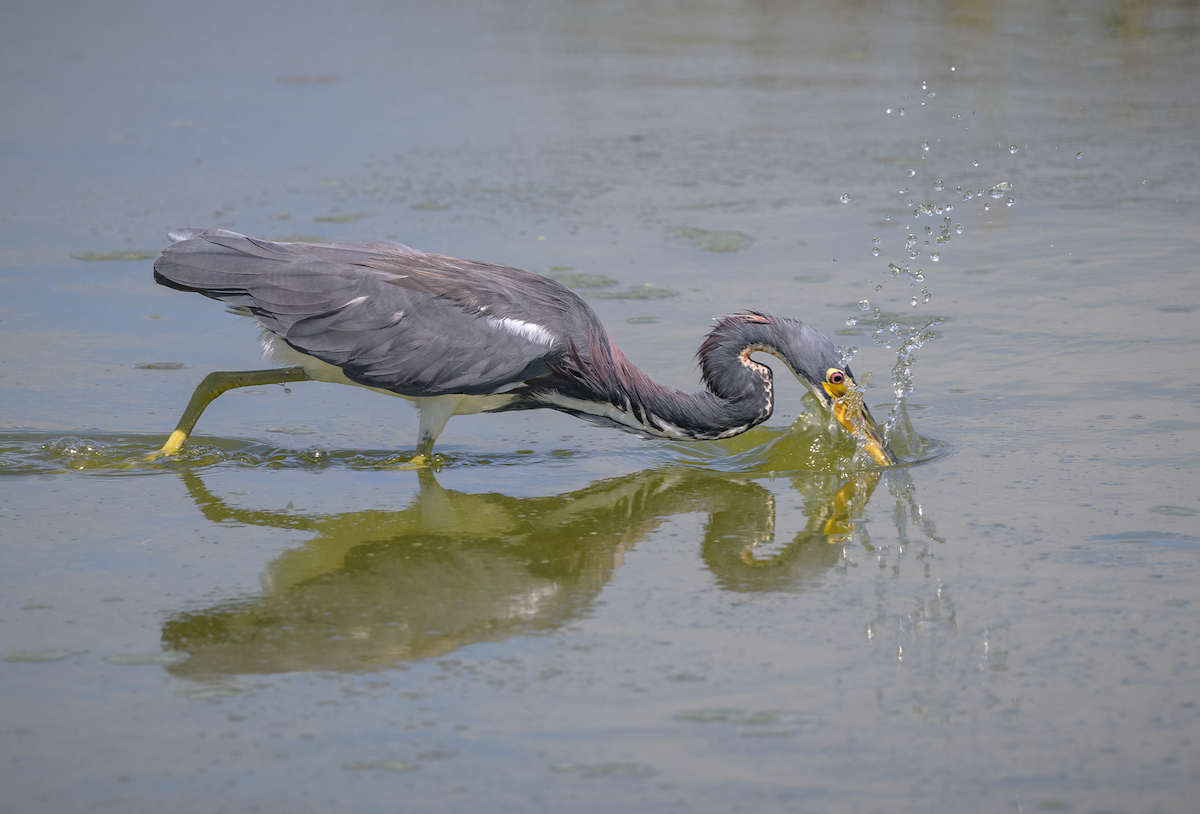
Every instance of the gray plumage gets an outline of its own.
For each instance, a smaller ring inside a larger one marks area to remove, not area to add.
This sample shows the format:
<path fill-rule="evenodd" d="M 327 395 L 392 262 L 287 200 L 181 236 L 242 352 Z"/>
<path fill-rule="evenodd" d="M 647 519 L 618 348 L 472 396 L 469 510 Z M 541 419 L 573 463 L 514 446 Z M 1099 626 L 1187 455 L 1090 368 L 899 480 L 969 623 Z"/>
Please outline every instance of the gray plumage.
<path fill-rule="evenodd" d="M 796 320 L 749 312 L 721 318 L 697 353 L 707 391 L 689 395 L 654 383 L 617 349 L 591 308 L 576 294 L 553 280 L 513 268 L 428 254 L 394 243 L 346 244 L 274 243 L 223 230 L 178 229 L 170 233 L 171 244 L 154 265 L 156 282 L 172 288 L 201 293 L 259 321 L 264 329 L 297 353 L 312 379 L 318 363 L 340 370 L 351 383 L 384 390 L 419 402 L 445 395 L 475 397 L 477 407 L 454 406 L 439 422 L 431 419 L 429 446 L 451 413 L 551 408 L 634 433 L 686 440 L 729 437 L 767 420 L 774 408 L 770 369 L 749 358 L 754 350 L 776 354 L 827 407 L 833 400 L 822 385 L 831 367 L 849 372 L 829 338 Z"/>
<path fill-rule="evenodd" d="M 223 230 L 179 229 L 169 234 L 173 243 L 155 264 L 155 281 L 170 287 L 200 293 L 251 313 L 268 330 L 296 350 L 342 369 L 352 381 L 407 396 L 428 396 L 454 393 L 481 394 L 546 373 L 546 346 L 487 321 L 510 319 L 531 323 L 539 317 L 563 318 L 583 303 L 572 292 L 531 273 L 423 253 L 395 243 L 337 244 L 274 243 Z"/>

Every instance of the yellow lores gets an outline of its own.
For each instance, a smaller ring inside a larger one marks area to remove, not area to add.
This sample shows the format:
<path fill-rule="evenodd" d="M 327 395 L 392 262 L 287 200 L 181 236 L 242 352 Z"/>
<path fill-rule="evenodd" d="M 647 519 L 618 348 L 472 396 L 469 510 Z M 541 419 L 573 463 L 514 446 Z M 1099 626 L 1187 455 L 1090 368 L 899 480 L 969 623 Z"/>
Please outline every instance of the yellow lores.
<path fill-rule="evenodd" d="M 832 411 L 839 423 L 858 438 L 863 439 L 866 449 L 879 465 L 889 465 L 897 463 L 897 459 L 883 439 L 880 431 L 863 400 L 864 390 L 849 383 L 846 374 L 838 368 L 829 368 L 822 383 L 824 389 L 833 400 Z"/>

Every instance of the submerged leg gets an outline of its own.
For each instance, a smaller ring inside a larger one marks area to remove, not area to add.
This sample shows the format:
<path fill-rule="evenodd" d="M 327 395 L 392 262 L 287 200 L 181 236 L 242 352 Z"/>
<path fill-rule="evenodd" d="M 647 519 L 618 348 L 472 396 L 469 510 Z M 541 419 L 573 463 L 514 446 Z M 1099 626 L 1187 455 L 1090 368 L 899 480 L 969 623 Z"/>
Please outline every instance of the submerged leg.
<path fill-rule="evenodd" d="M 200 416 L 209 404 L 227 390 L 248 386 L 289 383 L 310 380 L 302 367 L 276 369 L 238 372 L 215 372 L 208 375 L 198 386 L 176 427 L 163 447 L 151 457 L 177 454 L 191 433 Z"/>
<path fill-rule="evenodd" d="M 432 450 L 434 443 L 465 397 L 460 395 L 443 396 L 419 398 L 417 401 L 420 412 L 418 438 L 415 455 L 409 463 L 414 466 L 427 466 L 432 456 Z"/>

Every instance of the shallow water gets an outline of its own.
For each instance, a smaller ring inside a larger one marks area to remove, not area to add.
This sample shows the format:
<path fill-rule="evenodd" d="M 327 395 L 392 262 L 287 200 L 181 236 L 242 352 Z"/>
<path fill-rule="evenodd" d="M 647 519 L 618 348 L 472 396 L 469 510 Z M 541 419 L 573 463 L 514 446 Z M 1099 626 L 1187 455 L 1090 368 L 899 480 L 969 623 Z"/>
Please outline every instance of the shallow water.
<path fill-rule="evenodd" d="M 207 5 L 204 15 L 147 3 L 13 9 L 0 29 L 6 194 L 0 197 L 0 754 L 3 811 L 125 810 L 650 811 L 1192 811 L 1200 783 L 1197 604 L 1200 600 L 1200 362 L 1195 224 L 1200 221 L 1199 14 L 1189 3 L 1033 4 L 533 3 Z M 877 418 L 891 414 L 897 353 L 911 332 L 940 319 L 910 358 L 912 392 L 898 421 L 900 468 L 862 466 L 777 367 L 780 407 L 767 425 L 730 441 L 690 445 L 643 441 L 555 414 L 459 417 L 446 428 L 433 470 L 409 470 L 417 414 L 385 397 L 313 383 L 230 392 L 211 405 L 179 460 L 146 462 L 206 372 L 261 367 L 256 331 L 209 301 L 154 286 L 149 268 L 170 227 L 215 225 L 265 237 L 380 238 L 555 275 L 586 295 L 626 354 L 659 382 L 687 390 L 699 386 L 691 357 L 714 315 L 749 307 L 802 318 L 849 347 Z"/>

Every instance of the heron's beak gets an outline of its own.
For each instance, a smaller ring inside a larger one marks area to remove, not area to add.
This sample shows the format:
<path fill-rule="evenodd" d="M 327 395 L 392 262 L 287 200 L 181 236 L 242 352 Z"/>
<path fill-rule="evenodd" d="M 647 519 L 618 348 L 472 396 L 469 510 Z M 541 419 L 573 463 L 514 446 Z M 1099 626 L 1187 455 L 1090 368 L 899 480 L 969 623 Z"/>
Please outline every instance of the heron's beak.
<path fill-rule="evenodd" d="M 838 422 L 853 435 L 863 441 L 867 451 L 877 463 L 884 466 L 897 464 L 898 460 L 884 440 L 881 432 L 862 399 L 861 389 L 851 389 L 826 383 L 823 387 L 833 399 L 831 409 Z"/>

